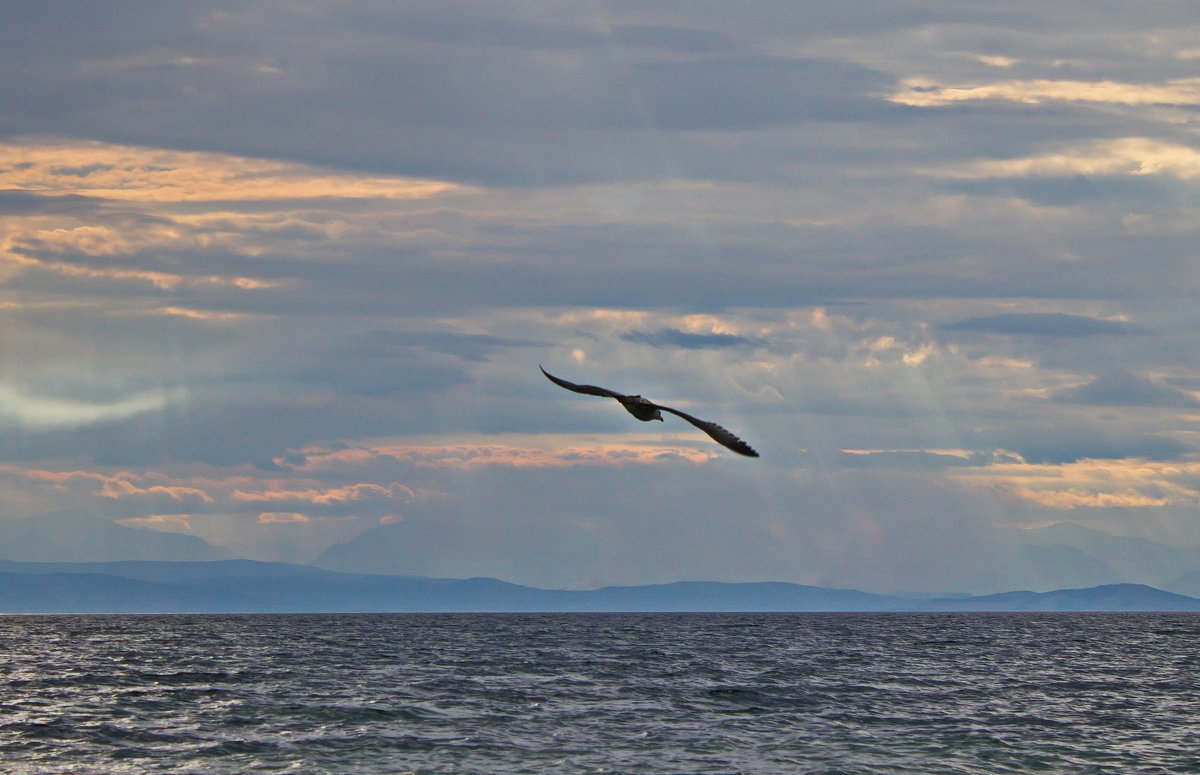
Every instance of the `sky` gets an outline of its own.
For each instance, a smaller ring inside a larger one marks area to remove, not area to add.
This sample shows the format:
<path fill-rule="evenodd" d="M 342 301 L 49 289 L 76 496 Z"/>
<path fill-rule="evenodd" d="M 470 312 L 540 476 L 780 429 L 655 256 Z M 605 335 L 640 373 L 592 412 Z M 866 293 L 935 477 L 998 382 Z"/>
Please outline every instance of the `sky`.
<path fill-rule="evenodd" d="M 880 590 L 969 588 L 969 558 L 997 550 L 1002 531 L 1068 522 L 1185 547 L 1200 546 L 1200 379 L 1197 251 L 1200 244 L 1200 20 L 1193 3 L 904 0 L 772 2 L 171 2 L 11 1 L 0 34 L 0 515 L 14 521 L 63 510 L 201 538 L 246 558 L 306 563 L 358 535 L 386 536 L 394 573 L 495 577 L 536 586 L 576 588 L 682 580 L 783 581 Z M 541 377 L 538 365 L 563 378 L 643 395 L 728 427 L 762 453 L 758 460 L 732 454 L 680 420 L 640 424 L 612 401 L 566 392 Z"/>

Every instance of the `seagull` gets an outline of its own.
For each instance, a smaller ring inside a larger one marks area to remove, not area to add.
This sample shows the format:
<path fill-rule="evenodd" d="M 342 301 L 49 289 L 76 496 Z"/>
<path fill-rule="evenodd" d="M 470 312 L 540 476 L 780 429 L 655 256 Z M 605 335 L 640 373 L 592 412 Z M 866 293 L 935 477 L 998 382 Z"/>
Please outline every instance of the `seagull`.
<path fill-rule="evenodd" d="M 757 452 L 737 436 L 718 424 L 702 420 L 679 410 L 652 402 L 639 395 L 627 395 L 598 386 L 575 384 L 552 375 L 539 366 L 543 374 L 552 382 L 570 391 L 591 395 L 614 398 L 633 416 L 642 421 L 663 420 L 661 412 L 665 411 L 680 417 L 701 430 L 718 443 L 739 454 L 750 457 L 760 457 Z"/>

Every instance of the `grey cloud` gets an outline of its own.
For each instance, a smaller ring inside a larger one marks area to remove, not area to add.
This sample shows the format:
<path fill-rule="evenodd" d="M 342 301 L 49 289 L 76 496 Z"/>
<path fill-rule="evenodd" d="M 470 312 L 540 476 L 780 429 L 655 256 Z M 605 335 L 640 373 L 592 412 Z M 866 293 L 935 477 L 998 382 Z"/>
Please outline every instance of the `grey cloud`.
<path fill-rule="evenodd" d="M 92 18 L 93 27 L 75 34 L 84 44 L 39 57 L 38 78 L 9 80 L 0 92 L 6 103 L 25 107 L 7 118 L 9 133 L 74 133 L 111 140 L 291 158 L 346 167 L 493 181 L 524 181 L 637 177 L 695 166 L 686 158 L 702 150 L 664 153 L 662 130 L 762 127 L 783 122 L 888 116 L 902 109 L 874 98 L 890 80 L 860 65 L 832 60 L 769 58 L 708 29 L 614 21 L 610 39 L 587 14 L 554 24 L 510 6 L 484 15 L 480 9 L 357 7 L 300 13 L 292 6 L 228 4 L 219 8 L 182 5 L 144 15 L 141 6 L 117 3 Z M 41 18 L 28 9 L 21 39 L 62 39 L 61 30 L 32 31 L 56 18 L 48 7 Z M 678 51 L 678 61 L 660 61 L 639 51 Z"/>
<path fill-rule="evenodd" d="M 328 390 L 347 397 L 365 396 L 374 398 L 444 391 L 471 381 L 465 366 L 434 348 L 397 345 L 396 337 L 373 335 L 345 335 L 339 329 L 327 330 L 320 315 L 308 319 L 292 318 L 284 327 L 264 323 L 256 333 L 255 340 L 242 344 L 234 362 L 226 363 L 214 362 L 217 378 L 227 384 L 243 386 L 248 392 L 297 398 L 312 391 L 323 393 Z M 481 352 L 481 343 L 468 341 L 460 345 L 469 355 Z M 288 333 L 289 328 L 295 339 L 288 342 Z"/>
<path fill-rule="evenodd" d="M 245 391 L 221 400 L 211 398 L 158 415 L 142 416 L 104 427 L 95 426 L 66 433 L 41 434 L 24 439 L 18 448 L 27 456 L 62 459 L 72 452 L 89 455 L 100 465 L 147 465 L 168 462 L 201 462 L 219 466 L 234 466 L 248 462 L 265 469 L 275 469 L 272 459 L 289 449 L 301 448 L 314 440 L 431 433 L 449 430 L 440 421 L 433 401 L 412 396 L 402 403 L 381 403 L 366 395 L 357 400 L 334 400 L 316 395 L 272 399 L 264 395 L 269 385 L 260 391 Z"/>
<path fill-rule="evenodd" d="M 0 33 L 6 55 L 16 60 L 36 62 L 43 58 L 48 61 L 59 61 L 62 56 L 68 57 L 127 54 L 157 44 L 178 45 L 194 41 L 198 24 L 213 18 L 212 6 L 206 8 L 181 0 L 121 0 L 109 4 L 80 6 L 66 0 L 11 0 L 5 7 L 7 23 Z M 43 32 L 56 29 L 59 35 L 38 35 L 22 34 L 22 30 Z M 231 9 L 240 7 L 242 2 L 225 5 Z"/>
<path fill-rule="evenodd" d="M 895 252 L 912 255 L 913 261 L 887 264 L 878 246 L 859 246 L 860 237 L 835 232 L 818 234 L 810 251 L 769 242 L 751 249 L 740 243 L 726 245 L 721 237 L 701 247 L 685 228 L 673 228 L 653 236 L 662 260 L 647 261 L 644 239 L 651 236 L 635 226 L 602 234 L 581 234 L 573 228 L 551 228 L 529 234 L 522 255 L 504 248 L 488 262 L 435 259 L 409 251 L 396 251 L 391 255 L 365 255 L 352 263 L 297 263 L 260 261 L 254 275 L 267 278 L 292 275 L 323 288 L 317 296 L 296 287 L 236 295 L 246 311 L 291 307 L 303 293 L 309 307 L 381 313 L 398 309 L 415 314 L 432 312 L 446 314 L 487 306 L 519 304 L 622 307 L 674 307 L 698 310 L 761 306 L 790 306 L 850 299 L 939 296 L 972 297 L 984 294 L 1013 297 L 1080 293 L 1078 279 L 1070 267 L 1049 270 L 1035 281 L 995 263 L 980 267 L 978 260 L 957 257 L 965 248 L 940 235 L 905 230 L 875 235 Z M 572 243 L 571 256 L 553 261 L 532 258 L 564 241 Z M 1095 293 L 1108 291 L 1095 285 L 1130 288 L 1115 277 L 1089 279 Z M 858 253 L 857 267 L 841 258 Z M 631 285 L 625 277 L 635 271 L 640 281 Z M 674 262 L 688 255 L 685 272 Z M 862 265 L 875 269 L 864 277 Z"/>
<path fill-rule="evenodd" d="M 1089 422 L 1077 418 L 1051 416 L 1029 424 L 1015 422 L 1008 426 L 989 430 L 972 430 L 963 432 L 962 441 L 969 446 L 985 448 L 1002 448 L 1018 453 L 1025 462 L 1056 465 L 1086 459 L 1119 459 L 1131 457 L 1153 460 L 1170 460 L 1194 453 L 1195 448 L 1172 437 L 1129 428 L 1105 426 L 1103 422 Z"/>
<path fill-rule="evenodd" d="M 716 29 L 745 36 L 784 31 L 802 40 L 889 31 L 910 26 L 925 28 L 941 23 L 960 25 L 997 25 L 1020 28 L 1044 23 L 1044 14 L 1039 7 L 999 6 L 984 5 L 968 7 L 933 2 L 897 3 L 886 0 L 869 0 L 848 4 L 835 0 L 808 0 L 802 6 L 772 3 L 768 0 L 754 0 L 744 4 L 705 3 L 691 6 L 687 22 L 689 26 Z M 668 19 L 677 23 L 672 12 L 635 0 L 610 0 L 605 6 L 647 21 Z"/>
<path fill-rule="evenodd" d="M 1194 408 L 1200 406 L 1200 402 L 1183 391 L 1167 386 L 1160 385 L 1144 377 L 1124 372 L 1109 372 L 1080 387 L 1062 391 L 1055 396 L 1056 400 L 1075 403 L 1125 406 Z"/>
<path fill-rule="evenodd" d="M 1138 211 L 1152 210 L 1158 207 L 1186 205 L 1192 187 L 1187 183 L 1159 176 L 1075 176 L 973 181 L 957 181 L 945 184 L 945 189 L 950 192 L 993 197 L 1017 197 L 1041 205 L 1060 207 L 1073 206 L 1113 206 Z M 1028 143 L 1030 138 L 1026 135 L 1022 140 Z"/>
<path fill-rule="evenodd" d="M 708 29 L 685 28 L 677 26 L 631 23 L 614 25 L 611 34 L 613 40 L 619 44 L 656 50 L 698 54 L 712 54 L 727 53 L 741 47 L 733 38 L 724 32 Z"/>
<path fill-rule="evenodd" d="M 760 127 L 775 123 L 808 120 L 838 120 L 879 118 L 905 110 L 877 99 L 892 84 L 890 79 L 864 67 L 832 61 L 754 57 L 738 57 L 645 66 L 635 74 L 636 86 L 647 99 L 646 107 L 655 126 L 694 129 L 744 129 Z"/>
<path fill-rule="evenodd" d="M 444 2 L 440 3 L 409 3 L 402 6 L 361 3 L 332 9 L 328 15 L 331 26 L 368 35 L 387 35 L 417 43 L 437 43 L 456 46 L 487 47 L 550 51 L 568 49 L 600 49 L 617 45 L 661 51 L 688 53 L 708 53 L 725 51 L 739 46 L 731 37 L 717 30 L 638 22 L 607 24 L 600 23 L 594 9 L 568 3 L 559 4 L 556 14 L 529 13 L 518 4 L 497 2 L 483 6 Z"/>
<path fill-rule="evenodd" d="M 1118 336 L 1148 333 L 1146 329 L 1131 323 L 1063 313 L 1005 313 L 989 316 L 970 318 L 941 325 L 941 330 L 952 332 L 973 332 L 1012 335 L 1065 337 Z"/>
<path fill-rule="evenodd" d="M 136 203 L 0 192 L 5 219 L 38 214 L 0 269 L 4 372 L 24 390 L 94 402 L 158 389 L 171 397 L 164 409 L 77 428 L 3 429 L 0 456 L 13 463 L 45 459 L 173 470 L 199 461 L 253 478 L 249 464 L 286 478 L 312 444 L 420 434 L 655 432 L 601 407 L 556 395 L 535 369 L 576 355 L 628 387 L 699 401 L 769 453 L 758 469 L 672 463 L 622 469 L 431 474 L 384 461 L 371 470 L 379 483 L 422 478 L 454 500 L 405 513 L 415 563 L 423 548 L 466 545 L 458 558 L 429 555 L 431 571 L 566 574 L 574 563 L 617 568 L 611 581 L 682 572 L 801 574 L 823 560 L 813 541 L 830 540 L 828 580 L 899 572 L 880 560 L 900 546 L 915 574 L 931 564 L 943 521 L 999 519 L 982 495 L 944 490 L 948 468 L 989 459 L 908 452 L 845 456 L 837 449 L 1009 449 L 1034 463 L 1131 456 L 1163 460 L 1196 454 L 1179 431 L 1195 403 L 1174 387 L 1195 386 L 1195 237 L 1193 182 L 1137 177 L 951 182 L 913 170 L 1036 154 L 1101 137 L 1146 137 L 1180 143 L 1187 124 L 1166 122 L 1160 111 L 1002 102 L 915 110 L 883 100 L 902 78 L 924 75 L 954 84 L 1065 77 L 1153 83 L 1183 74 L 1195 4 L 1061 6 L 1032 0 L 965 6 L 942 0 L 725 4 L 563 3 L 552 15 L 523 3 L 38 3 L 9 3 L 0 38 L 2 133 L 112 141 L 324 163 L 336 168 L 498 184 L 432 200 Z M 747 336 L 688 333 L 677 322 L 629 323 L 624 312 L 727 315 Z M 112 268 L 172 272 L 186 280 L 175 287 L 89 275 Z M 183 240 L 143 240 L 135 227 L 154 218 Z M 241 275 L 275 284 L 252 290 L 205 279 Z M 1079 389 L 1060 390 L 1102 365 L 1112 370 Z M 859 553 L 855 528 L 888 540 Z M 1009 55 L 1012 67 L 991 67 L 974 56 Z M 540 535 L 554 546 L 556 558 L 532 555 Z M 57 263 L 57 270 L 22 266 L 22 255 Z M 75 239 L 54 240 L 57 228 L 84 227 Z M 86 171 L 64 163 L 59 183 Z"/>
<path fill-rule="evenodd" d="M 579 19 L 566 4 L 561 15 L 531 14 L 513 3 L 499 2 L 472 8 L 460 3 L 429 4 L 417 2 L 398 6 L 386 3 L 359 3 L 326 9 L 324 16 L 329 24 L 335 28 L 356 33 L 368 39 L 386 36 L 417 43 L 421 42 L 471 47 L 493 47 L 503 49 L 552 50 L 596 47 L 603 43 L 604 35 L 602 30 Z M 304 25 L 306 21 L 294 17 L 293 22 Z"/>
<path fill-rule="evenodd" d="M 884 450 L 861 453 L 848 453 L 839 451 L 829 456 L 830 462 L 840 468 L 873 468 L 897 470 L 937 470 L 956 467 L 985 465 L 994 461 L 995 457 L 991 452 L 978 451 L 968 455 L 964 455 L 915 450 Z"/>
<path fill-rule="evenodd" d="M 482 334 L 440 331 L 409 331 L 405 332 L 377 332 L 361 343 L 362 347 L 381 347 L 387 349 L 398 347 L 427 349 L 431 351 L 454 356 L 470 361 L 481 362 L 498 351 L 513 348 L 545 347 L 546 343 L 528 339 Z"/>
<path fill-rule="evenodd" d="M 470 373 L 450 357 L 416 348 L 351 348 L 320 330 L 321 320 L 291 321 L 291 335 L 272 329 L 224 329 L 214 337 L 207 326 L 182 326 L 172 333 L 171 318 L 158 327 L 136 317 L 94 333 L 95 347 L 76 341 L 76 345 L 105 368 L 81 369 L 67 380 L 55 371 L 40 375 L 36 365 L 28 367 L 27 388 L 57 398 L 96 402 L 120 399 L 146 391 L 162 391 L 165 407 L 122 418 L 71 426 L 25 429 L 7 426 L 0 436 L 0 456 L 7 460 L 68 458 L 85 454 L 105 464 L 126 465 L 194 461 L 233 466 L 240 460 L 268 466 L 271 458 L 315 440 L 429 433 L 450 428 L 474 429 L 469 413 L 454 420 L 437 408 L 449 393 L 472 384 Z M 140 340 L 148 351 L 135 358 L 122 353 L 121 348 L 134 346 Z M 9 352 L 5 369 L 13 369 L 24 360 Z"/>
<path fill-rule="evenodd" d="M 21 190 L 2 190 L 0 194 L 0 214 L 15 215 L 24 215 L 44 213 L 67 214 L 86 216 L 95 214 L 103 205 L 102 201 L 94 198 L 77 195 L 60 195 L 52 196 Z"/>
<path fill-rule="evenodd" d="M 620 338 L 631 343 L 664 348 L 697 349 L 717 349 L 746 346 L 751 347 L 763 346 L 765 342 L 761 339 L 730 334 L 716 333 L 696 333 L 673 329 L 663 329 L 656 331 L 632 331 L 621 334 Z"/>

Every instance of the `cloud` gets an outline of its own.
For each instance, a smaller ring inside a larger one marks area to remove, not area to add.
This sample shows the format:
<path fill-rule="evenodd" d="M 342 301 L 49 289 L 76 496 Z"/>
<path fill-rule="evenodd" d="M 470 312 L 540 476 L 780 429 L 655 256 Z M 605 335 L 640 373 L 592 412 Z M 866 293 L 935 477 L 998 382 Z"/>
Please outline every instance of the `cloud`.
<path fill-rule="evenodd" d="M 88 196 L 65 194 L 50 197 L 34 192 L 17 189 L 0 190 L 0 215 L 28 215 L 44 213 L 63 213 L 79 215 L 92 215 L 104 205 L 100 202 Z"/>
<path fill-rule="evenodd" d="M 935 470 L 951 467 L 977 467 L 995 461 L 1001 461 L 1013 458 L 1013 453 L 1002 450 L 987 451 L 983 450 L 860 450 L 845 449 L 838 452 L 831 460 L 840 467 L 853 468 L 876 468 L 894 470 Z"/>
<path fill-rule="evenodd" d="M 1109 206 L 1118 201 L 1132 210 L 1146 212 L 1176 206 L 1186 200 L 1189 184 L 1178 180 L 1168 180 L 1161 177 L 1122 175 L 1097 176 L 1079 174 L 1059 177 L 991 178 L 952 180 L 944 184 L 947 191 L 965 195 L 991 197 L 993 201 L 1017 198 L 1026 200 L 1040 207 L 1055 208 Z"/>
<path fill-rule="evenodd" d="M 0 31 L 0 104 L 7 105 L 0 144 L 0 425 L 0 517 L 67 508 L 192 532 L 252 556 L 303 561 L 384 521 L 413 541 L 400 555 L 416 569 L 571 584 L 710 577 L 917 585 L 968 580 L 970 562 L 995 549 L 988 528 L 1071 508 L 1128 528 L 1188 531 L 1200 372 L 1194 368 L 1197 156 L 1188 133 L 1195 101 L 1193 10 L 1177 3 L 1141 7 L 847 2 L 739 6 L 563 3 L 551 16 L 520 4 L 179 4 L 14 5 Z M 537 363 L 566 377 L 649 394 L 734 428 L 765 454 L 757 461 L 736 460 L 687 425 L 641 425 L 612 405 L 570 396 L 538 375 Z"/>
<path fill-rule="evenodd" d="M 55 494 L 61 507 L 93 513 L 99 520 L 107 516 L 140 517 L 161 513 L 180 515 L 190 513 L 208 513 L 218 502 L 220 487 L 211 480 L 199 478 L 181 478 L 150 470 L 137 471 L 127 470 L 102 471 L 92 470 L 53 470 L 14 465 L 2 465 L 0 475 L 9 479 L 10 483 L 31 493 Z"/>
<path fill-rule="evenodd" d="M 135 478 L 125 473 L 106 478 L 100 490 L 100 495 L 107 498 L 118 499 L 140 498 L 165 499 L 176 502 L 179 507 L 188 505 L 211 504 L 215 500 L 205 490 L 187 486 L 157 484 L 140 487 Z"/>
<path fill-rule="evenodd" d="M 979 161 L 940 171 L 951 176 L 970 179 L 1045 176 L 1124 176 L 1166 175 L 1189 181 L 1200 176 L 1200 152 L 1191 147 L 1167 141 L 1143 137 L 1126 137 L 1117 139 L 1090 141 L 1058 151 L 1009 160 Z"/>
<path fill-rule="evenodd" d="M 184 146 L 254 157 L 270 156 L 352 169 L 401 170 L 419 176 L 500 183 L 640 178 L 647 169 L 670 171 L 676 164 L 662 150 L 661 131 L 760 128 L 806 120 L 834 120 L 895 111 L 894 105 L 869 97 L 889 80 L 854 62 L 768 54 L 713 21 L 659 23 L 648 10 L 605 8 L 598 14 L 573 5 L 552 21 L 510 4 L 486 12 L 446 5 L 345 9 L 268 5 L 198 9 L 168 4 L 170 19 L 122 7 L 82 28 L 33 13 L 22 15 L 22 36 L 5 36 L 7 62 L 20 76 L 0 90 L 4 103 L 25 106 L 5 123 L 10 133 L 96 136 L 153 145 L 168 137 Z M 25 38 L 76 35 L 82 45 L 29 50 Z M 389 88 L 379 89 L 375 77 L 386 79 Z M 597 142 L 596 130 L 613 133 Z"/>
<path fill-rule="evenodd" d="M 1163 497 L 1157 497 L 1133 492 L 1101 493 L 1089 492 L 1073 488 L 1063 490 L 1041 491 L 1017 488 L 1013 494 L 1049 508 L 1060 510 L 1068 510 L 1078 508 L 1120 508 L 1159 507 L 1168 505 L 1171 501 Z"/>
<path fill-rule="evenodd" d="M 0 245 L 0 267 L 17 274 L 48 273 L 84 283 L 91 281 L 143 284 L 165 291 L 230 287 L 245 292 L 279 287 L 282 280 L 259 276 L 264 266 L 245 273 L 246 264 L 267 251 L 266 245 L 291 238 L 336 238 L 341 227 L 273 214 L 226 212 L 233 203 L 305 199 L 358 198 L 382 201 L 424 199 L 466 190 L 450 183 L 346 173 L 269 160 L 94 142 L 25 142 L 0 143 L 0 188 L 13 188 L 0 203 L 8 203 L 7 235 Z M 184 254 L 201 255 L 217 250 L 242 258 L 240 272 L 228 261 L 215 272 L 170 259 Z M 172 206 L 196 202 L 219 202 L 213 210 L 200 214 L 173 211 Z"/>
<path fill-rule="evenodd" d="M 658 127 L 700 129 L 749 129 L 777 123 L 810 120 L 831 121 L 880 117 L 887 112 L 884 105 L 868 96 L 883 89 L 888 82 L 886 76 L 856 64 L 808 58 L 765 57 L 744 54 L 734 57 L 699 58 L 689 61 L 645 64 L 632 73 L 633 87 L 642 98 L 650 120 Z"/>
<path fill-rule="evenodd" d="M 382 512 L 386 514 L 395 510 L 399 504 L 405 504 L 417 500 L 417 494 L 408 486 L 394 482 L 387 485 L 366 482 L 333 487 L 298 489 L 271 489 L 256 491 L 245 491 L 236 487 L 231 494 L 232 501 L 239 504 L 258 504 L 258 508 L 270 508 L 269 514 L 305 514 L 306 520 L 285 520 L 277 518 L 265 520 L 259 515 L 259 522 L 306 521 L 309 516 L 339 517 L 373 515 Z"/>
<path fill-rule="evenodd" d="M 51 143 L 28 140 L 0 144 L 0 188 L 23 192 L 92 197 L 119 201 L 172 202 L 232 202 L 250 200 L 290 200 L 324 197 L 386 199 L 424 199 L 464 190 L 461 186 L 445 182 L 356 174 L 305 165 L 231 155 L 91 142 L 65 142 Z"/>
<path fill-rule="evenodd" d="M 57 398 L 27 391 L 20 387 L 0 384 L 0 422 L 7 421 L 21 427 L 38 429 L 86 426 L 108 421 L 119 420 L 145 413 L 164 409 L 172 397 L 165 393 L 142 393 L 107 402 L 92 402 Z"/>
<path fill-rule="evenodd" d="M 280 463 L 304 471 L 314 471 L 343 466 L 356 467 L 380 461 L 407 463 L 424 469 L 469 469 L 483 467 L 518 468 L 549 468 L 650 465 L 672 462 L 704 463 L 719 457 L 717 452 L 655 441 L 650 438 L 616 435 L 610 439 L 589 441 L 573 435 L 540 434 L 535 438 L 505 435 L 471 443 L 447 444 L 397 443 L 338 449 L 309 448 L 299 451 L 299 465 L 281 458 Z"/>
<path fill-rule="evenodd" d="M 903 82 L 899 91 L 889 97 L 892 102 L 919 107 L 940 107 L 958 102 L 982 100 L 999 100 L 1034 104 L 1050 101 L 1112 103 L 1127 105 L 1183 105 L 1190 106 L 1200 104 L 1200 79 L 1194 78 L 1173 79 L 1161 84 L 1124 83 L 1112 81 L 1081 81 L 1041 79 L 1004 81 L 980 86 L 950 87 L 926 80 L 909 78 Z"/>
<path fill-rule="evenodd" d="M 1092 381 L 1078 387 L 1062 391 L 1055 395 L 1056 400 L 1068 402 L 1116 406 L 1173 407 L 1179 408 L 1200 407 L 1200 403 L 1195 396 L 1175 388 L 1161 385 L 1140 375 L 1120 372 L 1110 372 L 1101 375 Z"/>
<path fill-rule="evenodd" d="M 941 331 L 960 332 L 972 332 L 1014 335 L 1066 337 L 1111 336 L 1123 336 L 1149 333 L 1145 329 L 1125 321 L 1101 319 L 1061 313 L 1003 313 L 997 315 L 969 318 L 940 325 Z"/>
<path fill-rule="evenodd" d="M 1196 451 L 1195 446 L 1169 434 L 1170 428 L 1156 434 L 1137 427 L 1130 428 L 1087 417 L 1067 417 L 1039 412 L 1030 412 L 1042 422 L 1049 422 L 1048 417 L 1053 417 L 1055 433 L 1050 434 L 1040 431 L 1033 416 L 1017 427 L 999 429 L 989 428 L 963 434 L 964 440 L 975 445 L 991 444 L 1010 450 L 1031 464 L 1065 465 L 1084 460 L 1109 460 L 1138 459 L 1162 462 L 1187 458 Z"/>
<path fill-rule="evenodd" d="M 264 512 L 259 514 L 257 522 L 266 525 L 273 524 L 309 523 L 312 519 L 304 514 L 293 512 Z"/>
<path fill-rule="evenodd" d="M 620 335 L 623 340 L 652 347 L 662 347 L 686 349 L 716 349 L 745 346 L 756 347 L 765 344 L 763 340 L 726 333 L 700 333 L 669 329 L 663 329 L 656 331 L 630 331 Z"/>
<path fill-rule="evenodd" d="M 1173 505 L 1193 507 L 1200 499 L 1198 468 L 1194 462 L 1154 461 L 1138 458 L 1107 459 L 1083 459 L 1067 464 L 1033 464 L 1022 461 L 998 464 L 985 469 L 955 472 L 956 479 L 998 488 L 1008 496 L 1029 501 L 1056 510 L 1159 507 Z"/>
<path fill-rule="evenodd" d="M 361 339 L 352 346 L 364 348 L 377 348 L 381 351 L 389 352 L 399 348 L 417 348 L 454 356 L 465 360 L 481 362 L 487 360 L 496 353 L 513 349 L 533 348 L 542 347 L 546 343 L 535 340 L 478 333 L 427 330 L 423 331 L 380 331 Z"/>

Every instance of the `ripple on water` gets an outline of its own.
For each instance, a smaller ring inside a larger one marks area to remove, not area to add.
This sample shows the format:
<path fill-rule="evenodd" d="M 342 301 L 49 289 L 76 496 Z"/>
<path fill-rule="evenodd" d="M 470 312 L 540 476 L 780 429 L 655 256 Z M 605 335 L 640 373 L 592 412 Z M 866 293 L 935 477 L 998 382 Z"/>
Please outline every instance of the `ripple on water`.
<path fill-rule="evenodd" d="M 8 775 L 54 771 L 78 773 L 155 772 L 458 773 L 580 772 L 709 773 L 790 771 L 827 774 L 1092 772 L 1151 773 L 1200 771 L 1200 658 L 1194 653 L 1200 618 L 1191 614 L 647 615 L 379 615 L 345 616 L 11 617 L 0 619 L 0 642 L 8 645 L 0 686 L 8 716 L 0 722 L 0 771 Z"/>

